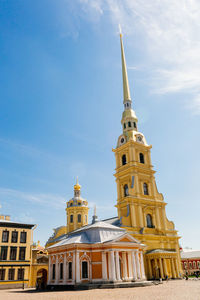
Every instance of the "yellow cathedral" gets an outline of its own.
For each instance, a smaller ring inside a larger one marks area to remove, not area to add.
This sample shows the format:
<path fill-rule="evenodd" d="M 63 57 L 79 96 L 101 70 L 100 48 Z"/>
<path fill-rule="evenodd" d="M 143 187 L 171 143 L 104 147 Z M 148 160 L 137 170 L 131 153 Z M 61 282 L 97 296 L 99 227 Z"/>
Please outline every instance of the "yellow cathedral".
<path fill-rule="evenodd" d="M 124 109 L 121 122 L 123 133 L 118 137 L 117 146 L 114 150 L 116 162 L 115 176 L 117 185 L 117 202 L 116 206 L 118 211 L 118 217 L 120 221 L 120 226 L 126 229 L 130 234 L 141 242 L 146 245 L 144 259 L 145 257 L 145 267 L 147 278 L 177 278 L 181 276 L 182 272 L 179 248 L 179 238 L 173 222 L 167 219 L 165 208 L 166 204 L 162 194 L 158 192 L 155 179 L 153 167 L 151 161 L 151 150 L 152 146 L 148 145 L 144 135 L 138 131 L 138 120 L 132 106 L 124 50 L 123 46 L 122 35 L 120 35 L 122 66 Z"/>
<path fill-rule="evenodd" d="M 117 186 L 117 202 L 116 206 L 118 213 L 118 217 L 111 218 L 103 221 L 113 225 L 118 226 L 124 229 L 137 240 L 141 243 L 145 245 L 144 252 L 144 265 L 147 279 L 170 278 L 178 278 L 182 276 L 182 272 L 179 248 L 179 238 L 173 222 L 167 219 L 165 209 L 166 204 L 162 194 L 158 192 L 155 179 L 155 173 L 151 161 L 151 150 L 152 146 L 148 144 L 143 134 L 138 131 L 138 120 L 132 106 L 124 50 L 123 46 L 122 35 L 120 35 L 122 66 L 124 109 L 121 121 L 123 132 L 118 139 L 116 148 L 112 150 L 115 154 L 116 164 L 115 175 Z M 48 239 L 46 246 L 47 248 L 65 239 L 66 234 L 78 229 L 88 224 L 88 202 L 81 197 L 81 187 L 77 180 L 74 189 L 74 197 L 67 202 L 66 212 L 67 220 L 66 226 L 61 226 L 55 229 L 53 236 Z"/>

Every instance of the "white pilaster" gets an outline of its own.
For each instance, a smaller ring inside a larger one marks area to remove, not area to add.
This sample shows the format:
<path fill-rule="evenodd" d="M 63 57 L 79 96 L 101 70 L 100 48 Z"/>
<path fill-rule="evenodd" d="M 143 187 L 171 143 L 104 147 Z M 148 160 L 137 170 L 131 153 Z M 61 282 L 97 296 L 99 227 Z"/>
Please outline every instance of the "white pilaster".
<path fill-rule="evenodd" d="M 110 274 L 109 278 L 111 281 L 115 281 L 116 279 L 115 263 L 114 255 L 114 251 L 113 250 L 109 252 L 109 259 L 110 257 L 109 261 L 110 263 L 110 267 L 109 271 L 110 269 Z"/>
<path fill-rule="evenodd" d="M 76 264 L 75 260 L 76 262 L 75 257 L 75 252 L 73 252 L 72 266 L 72 276 L 74 283 L 75 281 L 75 277 L 76 279 L 75 272 L 75 262 Z"/>
<path fill-rule="evenodd" d="M 137 275 L 136 262 L 135 255 L 135 251 L 132 251 L 132 258 L 133 272 L 133 280 L 136 280 L 137 279 Z"/>
<path fill-rule="evenodd" d="M 132 280 L 133 276 L 133 271 L 131 257 L 131 252 L 128 252 L 128 267 L 129 277 L 128 275 L 129 280 Z"/>
<path fill-rule="evenodd" d="M 139 254 L 137 249 L 135 254 L 136 258 L 136 262 L 137 276 L 138 279 L 141 279 L 140 265 Z"/>
<path fill-rule="evenodd" d="M 58 255 L 56 255 L 56 261 L 55 265 L 56 263 L 55 268 L 55 283 L 58 284 L 59 278 L 59 266 L 58 259 Z"/>
<path fill-rule="evenodd" d="M 104 281 L 107 281 L 107 263 L 106 252 L 102 252 L 102 277 Z"/>
<path fill-rule="evenodd" d="M 121 280 L 120 271 L 120 264 L 119 257 L 119 253 L 120 252 L 116 251 L 116 257 L 115 255 L 116 263 L 116 278 L 117 280 Z"/>
<path fill-rule="evenodd" d="M 79 256 L 79 252 L 76 252 L 76 283 L 79 283 L 80 281 L 80 265 Z"/>
<path fill-rule="evenodd" d="M 66 253 L 64 253 L 63 268 L 63 282 L 66 283 L 67 279 L 67 275 L 66 260 Z"/>
<path fill-rule="evenodd" d="M 146 279 L 144 267 L 144 261 L 143 252 L 140 252 L 140 256 L 141 270 L 142 275 L 141 273 L 142 276 L 142 279 Z"/>
<path fill-rule="evenodd" d="M 124 252 L 122 253 L 123 263 L 123 276 L 124 278 L 122 279 L 127 280 L 127 263 L 126 256 L 126 252 Z"/>

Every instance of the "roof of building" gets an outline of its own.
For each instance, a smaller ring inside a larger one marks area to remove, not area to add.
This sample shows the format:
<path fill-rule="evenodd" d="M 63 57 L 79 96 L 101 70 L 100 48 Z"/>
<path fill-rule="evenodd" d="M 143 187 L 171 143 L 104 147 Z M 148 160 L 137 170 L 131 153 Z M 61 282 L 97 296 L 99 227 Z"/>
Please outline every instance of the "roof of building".
<path fill-rule="evenodd" d="M 103 243 L 108 242 L 127 234 L 125 229 L 115 226 L 106 222 L 100 221 L 96 221 L 95 223 L 84 226 L 66 235 L 66 237 L 54 245 L 48 247 L 48 249 L 60 246 L 72 244 L 76 243 L 81 244 L 92 244 Z M 135 238 L 134 240 L 135 243 L 139 243 Z"/>
<path fill-rule="evenodd" d="M 15 222 L 10 220 L 0 219 L 0 227 L 4 226 L 5 227 L 11 227 L 26 228 L 30 228 L 30 229 L 36 225 L 34 224 L 30 224 L 18 222 Z"/>
<path fill-rule="evenodd" d="M 117 217 L 113 217 L 111 218 L 110 218 L 102 220 L 102 221 L 110 224 L 116 226 L 120 227 L 121 223 L 120 224 L 120 219 Z"/>
<path fill-rule="evenodd" d="M 184 249 L 184 250 L 180 252 L 181 256 L 181 259 L 198 258 L 200 258 L 200 250 L 190 250 L 192 249 L 188 250 Z"/>

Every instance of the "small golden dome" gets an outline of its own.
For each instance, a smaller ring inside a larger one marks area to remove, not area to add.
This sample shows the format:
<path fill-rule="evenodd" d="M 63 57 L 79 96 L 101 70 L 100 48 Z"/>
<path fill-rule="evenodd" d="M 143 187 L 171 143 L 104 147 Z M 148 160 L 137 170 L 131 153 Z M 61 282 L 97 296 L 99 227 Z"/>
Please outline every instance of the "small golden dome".
<path fill-rule="evenodd" d="M 74 184 L 74 190 L 80 190 L 81 189 L 81 185 L 79 185 L 78 180 L 78 176 L 77 179 L 75 186 Z"/>

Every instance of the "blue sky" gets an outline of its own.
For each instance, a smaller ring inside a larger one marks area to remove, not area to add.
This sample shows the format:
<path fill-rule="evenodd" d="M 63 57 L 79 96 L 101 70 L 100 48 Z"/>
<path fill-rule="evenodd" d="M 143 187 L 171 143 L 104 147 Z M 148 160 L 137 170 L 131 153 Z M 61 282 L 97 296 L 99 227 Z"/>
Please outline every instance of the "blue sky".
<path fill-rule="evenodd" d="M 0 55 L 1 61 L 0 84 L 0 193 L 1 213 L 11 215 L 12 220 L 39 224 L 34 234 L 34 240 L 44 243 L 52 233 L 52 229 L 66 223 L 65 211 L 66 201 L 73 197 L 73 187 L 77 174 L 82 188 L 82 194 L 90 204 L 90 220 L 96 203 L 99 219 L 116 216 L 116 186 L 114 178 L 115 160 L 112 150 L 116 145 L 117 139 L 122 131 L 120 122 L 123 109 L 120 48 L 118 30 L 118 23 L 122 26 L 131 93 L 135 110 L 139 120 L 139 130 L 145 134 L 148 143 L 153 145 L 152 152 L 152 162 L 156 171 L 156 178 L 159 191 L 163 193 L 167 206 L 167 217 L 173 220 L 182 237 L 180 245 L 200 249 L 198 224 L 199 216 L 199 177 L 200 161 L 199 157 L 200 99 L 200 36 L 199 13 L 200 5 L 197 0 L 193 2 L 168 0 L 159 1 L 129 0 L 120 1 L 116 0 L 80 0 L 6 1 L 0 0 Z"/>

